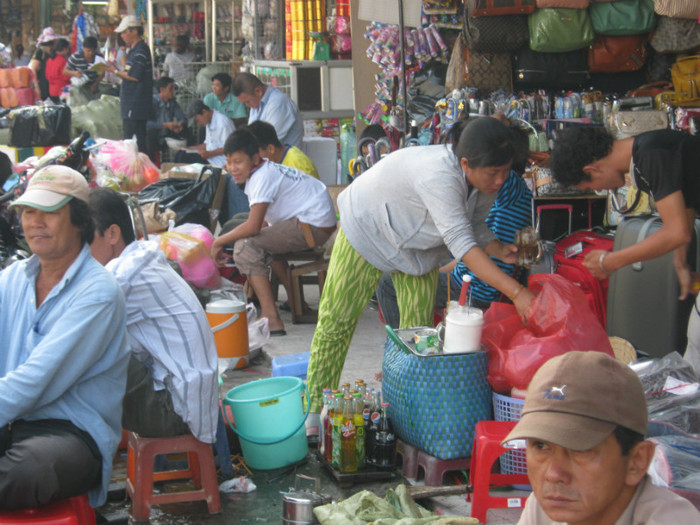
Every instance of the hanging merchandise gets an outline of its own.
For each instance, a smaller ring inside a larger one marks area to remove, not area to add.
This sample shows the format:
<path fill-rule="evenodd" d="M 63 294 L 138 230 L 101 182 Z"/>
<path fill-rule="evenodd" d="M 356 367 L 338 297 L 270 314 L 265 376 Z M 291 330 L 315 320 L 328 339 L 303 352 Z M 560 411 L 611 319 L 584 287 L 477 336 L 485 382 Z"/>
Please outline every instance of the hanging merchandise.
<path fill-rule="evenodd" d="M 700 96 L 700 55 L 695 55 L 678 59 L 671 68 L 671 73 L 673 85 L 676 92 L 684 94 L 685 97 L 696 98 Z"/>
<path fill-rule="evenodd" d="M 535 0 L 469 0 L 470 10 L 471 16 L 476 17 L 528 14 L 534 12 L 536 8 L 536 4 Z"/>
<path fill-rule="evenodd" d="M 658 21 L 650 42 L 651 46 L 659 53 L 667 53 L 672 52 L 677 53 L 691 51 L 700 47 L 700 24 L 695 20 L 659 16 Z"/>
<path fill-rule="evenodd" d="M 668 17 L 672 17 L 690 19 L 697 21 L 700 14 L 700 0 L 653 0 L 654 8 L 655 12 L 659 15 L 663 15 Z"/>
<path fill-rule="evenodd" d="M 655 22 L 654 4 L 652 0 L 618 0 L 613 2 L 593 3 L 589 9 L 592 25 L 595 33 L 607 35 L 628 35 L 649 33 L 653 30 Z"/>
<path fill-rule="evenodd" d="M 422 3 L 422 21 L 423 25 L 433 24 L 437 27 L 441 28 L 461 30 L 462 26 L 461 17 L 462 2 L 458 0 L 424 0 Z"/>
<path fill-rule="evenodd" d="M 364 36 L 370 41 L 366 55 L 383 70 L 376 76 L 375 101 L 359 114 L 367 124 L 375 124 L 387 120 L 393 128 L 402 129 L 400 116 L 405 103 L 402 96 L 399 32 L 398 26 L 374 22 L 368 26 Z M 441 62 L 447 62 L 448 50 L 436 27 L 431 25 L 426 27 L 404 31 L 406 76 L 410 86 L 414 74 L 430 60 L 437 60 Z"/>
<path fill-rule="evenodd" d="M 562 53 L 542 53 L 533 51 L 526 45 L 514 55 L 514 64 L 515 82 L 519 85 L 541 88 L 574 88 L 582 86 L 590 80 L 587 61 L 587 51 L 583 49 Z"/>
<path fill-rule="evenodd" d="M 633 71 L 640 69 L 644 64 L 647 57 L 647 35 L 612 36 L 598 35 L 589 49 L 588 54 L 589 71 L 594 72 L 604 72 Z"/>
<path fill-rule="evenodd" d="M 589 0 L 536 0 L 536 4 L 537 8 L 562 8 L 583 9 L 587 9 L 590 3 Z"/>
<path fill-rule="evenodd" d="M 485 91 L 491 91 L 501 89 L 512 90 L 512 67 L 510 54 L 506 53 L 482 53 L 465 48 L 465 58 L 464 65 L 466 73 L 466 86 L 473 87 Z"/>
<path fill-rule="evenodd" d="M 100 36 L 99 31 L 99 27 L 92 16 L 88 13 L 81 10 L 75 18 L 73 22 L 72 41 L 72 52 L 82 51 L 83 47 L 83 42 L 86 37 L 91 36 L 97 38 Z"/>
<path fill-rule="evenodd" d="M 594 41 L 594 34 L 590 19 L 586 10 L 557 8 L 559 9 L 539 9 L 528 17 L 529 35 L 530 48 L 534 51 L 543 52 L 566 52 L 588 47 Z"/>
<path fill-rule="evenodd" d="M 528 40 L 528 32 L 527 21 L 524 15 L 484 16 L 474 16 L 473 12 L 477 7 L 477 0 L 467 0 L 464 12 L 464 19 L 463 34 L 469 48 L 475 51 L 484 52 L 512 52 L 522 47 Z"/>

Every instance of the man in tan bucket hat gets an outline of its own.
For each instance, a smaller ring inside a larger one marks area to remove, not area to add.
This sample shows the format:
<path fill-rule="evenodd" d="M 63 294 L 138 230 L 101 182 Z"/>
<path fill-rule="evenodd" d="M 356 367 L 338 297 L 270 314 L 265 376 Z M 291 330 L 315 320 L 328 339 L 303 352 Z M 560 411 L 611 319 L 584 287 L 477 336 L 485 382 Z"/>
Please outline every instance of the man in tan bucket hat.
<path fill-rule="evenodd" d="M 125 326 L 124 298 L 116 280 L 91 256 L 89 244 L 94 237 L 94 225 L 88 205 L 88 183 L 81 174 L 65 166 L 50 166 L 35 172 L 24 194 L 11 205 L 19 209 L 26 240 L 33 254 L 30 258 L 13 264 L 0 272 L 0 440 L 0 509 L 36 507 L 51 501 L 88 493 L 93 506 L 104 504 L 111 475 L 112 462 L 121 434 L 121 402 L 125 392 L 128 354 Z"/>
<path fill-rule="evenodd" d="M 700 523 L 700 514 L 690 502 L 666 489 L 653 486 L 646 473 L 654 453 L 654 444 L 644 440 L 647 430 L 648 417 L 643 387 L 637 375 L 627 366 L 600 352 L 570 352 L 546 362 L 534 376 L 528 388 L 521 419 L 503 442 L 526 438 L 528 475 L 533 491 L 526 504 L 518 525 L 648 525 Z"/>

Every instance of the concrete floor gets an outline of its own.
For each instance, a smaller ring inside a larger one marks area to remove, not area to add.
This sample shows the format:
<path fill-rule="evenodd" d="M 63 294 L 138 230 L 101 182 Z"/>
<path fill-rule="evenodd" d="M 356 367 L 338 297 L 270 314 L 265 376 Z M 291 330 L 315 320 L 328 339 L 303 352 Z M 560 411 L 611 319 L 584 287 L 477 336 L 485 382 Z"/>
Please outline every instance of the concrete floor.
<path fill-rule="evenodd" d="M 223 513 L 217 516 L 209 516 L 203 503 L 172 505 L 152 508 L 151 522 L 166 525 L 178 523 L 195 524 L 230 525 L 236 523 L 282 523 L 282 497 L 279 493 L 293 487 L 296 472 L 320 478 L 323 492 L 336 500 L 348 497 L 358 491 L 366 489 L 383 496 L 387 489 L 401 483 L 423 485 L 422 479 L 412 480 L 403 478 L 397 471 L 394 478 L 384 481 L 364 481 L 348 487 L 340 487 L 311 452 L 299 467 L 274 471 L 253 471 L 252 479 L 259 489 L 249 494 L 222 494 Z M 381 389 L 381 383 L 375 376 L 381 369 L 386 332 L 376 310 L 370 305 L 364 312 L 352 341 L 342 375 L 342 381 L 352 382 L 357 378 L 363 378 L 369 386 Z M 309 351 L 315 324 L 292 324 L 289 312 L 281 312 L 287 332 L 286 336 L 271 338 L 260 351 L 254 352 L 251 365 L 242 370 L 228 371 L 223 375 L 224 381 L 222 392 L 241 384 L 271 375 L 271 361 L 274 357 Z M 465 501 L 464 496 L 445 496 L 419 502 L 443 514 L 471 515 L 471 505 Z M 123 499 L 123 492 L 117 479 L 111 492 L 111 502 L 100 510 L 109 523 L 124 522 L 128 506 Z M 489 511 L 487 524 L 516 524 L 520 514 L 520 509 L 497 509 Z M 308 285 L 305 289 L 307 302 L 315 310 L 318 306 L 318 290 Z M 115 468 L 115 479 L 120 477 L 120 470 Z M 284 301 L 284 292 L 280 291 L 280 299 Z"/>

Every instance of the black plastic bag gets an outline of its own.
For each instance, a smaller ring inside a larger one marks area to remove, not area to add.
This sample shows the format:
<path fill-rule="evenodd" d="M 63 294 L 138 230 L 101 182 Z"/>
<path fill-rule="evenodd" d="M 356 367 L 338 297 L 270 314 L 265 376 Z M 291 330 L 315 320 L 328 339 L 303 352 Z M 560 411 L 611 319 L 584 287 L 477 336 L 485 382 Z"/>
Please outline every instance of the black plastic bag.
<path fill-rule="evenodd" d="M 71 142 L 71 110 L 67 105 L 63 104 L 44 106 L 26 106 L 12 111 L 9 116 L 11 122 L 10 145 L 16 147 L 24 147 L 66 145 Z"/>
<path fill-rule="evenodd" d="M 176 225 L 187 223 L 200 224 L 208 228 L 212 227 L 209 211 L 222 174 L 222 169 L 209 166 L 205 166 L 200 173 L 196 180 L 170 177 L 148 185 L 139 192 L 139 200 L 142 205 L 151 202 L 157 202 L 162 209 L 168 208 L 174 211 L 177 215 Z M 203 174 L 211 172 L 210 176 L 203 180 Z"/>

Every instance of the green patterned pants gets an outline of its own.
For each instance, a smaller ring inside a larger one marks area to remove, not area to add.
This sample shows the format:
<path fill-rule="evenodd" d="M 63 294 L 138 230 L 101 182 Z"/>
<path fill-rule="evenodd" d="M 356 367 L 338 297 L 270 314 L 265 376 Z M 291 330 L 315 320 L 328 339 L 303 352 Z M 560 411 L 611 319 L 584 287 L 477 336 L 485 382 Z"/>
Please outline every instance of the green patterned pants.
<path fill-rule="evenodd" d="M 375 290 L 382 273 L 360 256 L 350 244 L 343 231 L 339 229 L 330 260 L 327 277 L 320 302 L 318 322 L 312 343 L 308 370 L 307 385 L 311 400 L 311 412 L 319 412 L 322 406 L 322 389 L 328 387 L 337 388 L 350 343 L 359 319 Z M 392 274 L 399 307 L 401 327 L 432 326 L 432 315 L 436 292 L 438 267 L 424 275 L 416 276 L 400 273 Z M 378 352 L 381 345 L 378 341 Z"/>

